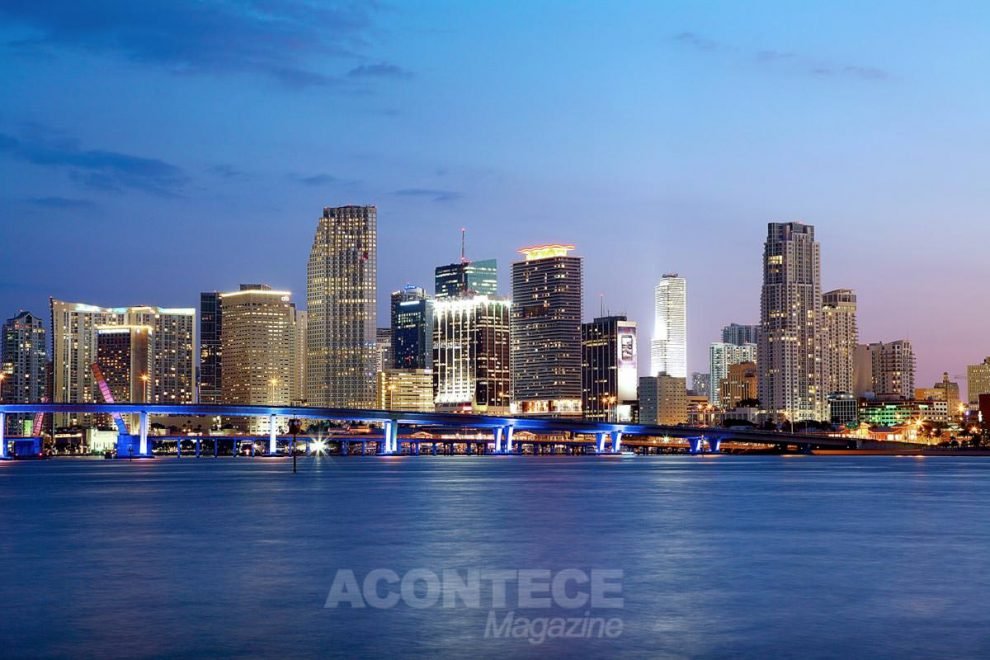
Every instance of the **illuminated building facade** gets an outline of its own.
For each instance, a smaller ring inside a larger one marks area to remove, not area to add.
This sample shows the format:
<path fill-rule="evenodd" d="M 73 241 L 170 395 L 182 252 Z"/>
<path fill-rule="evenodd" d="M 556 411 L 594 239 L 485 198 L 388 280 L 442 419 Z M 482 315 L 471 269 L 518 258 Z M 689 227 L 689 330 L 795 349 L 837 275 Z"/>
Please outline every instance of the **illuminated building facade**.
<path fill-rule="evenodd" d="M 718 405 L 727 410 L 738 408 L 742 402 L 749 400 L 756 400 L 758 396 L 758 369 L 756 363 L 752 360 L 735 363 L 728 366 L 725 377 L 720 380 Z"/>
<path fill-rule="evenodd" d="M 93 379 L 91 368 L 98 356 L 98 331 L 108 326 L 142 326 L 151 328 L 149 351 L 151 355 L 150 402 L 165 404 L 193 403 L 195 398 L 195 379 L 196 311 L 190 308 L 132 307 L 120 308 L 106 308 L 51 299 L 53 349 L 52 353 L 53 385 L 52 398 L 54 402 L 75 403 L 103 402 Z M 55 424 L 74 424 L 81 420 L 59 414 Z"/>
<path fill-rule="evenodd" d="M 48 358 L 45 328 L 40 317 L 25 311 L 4 322 L 2 330 L 2 342 L 0 350 L 0 400 L 4 403 L 29 403 L 42 401 L 47 395 Z M 8 415 L 7 424 L 9 430 L 14 429 L 30 416 Z"/>
<path fill-rule="evenodd" d="M 377 262 L 377 219 L 375 206 L 325 207 L 318 224 L 307 268 L 307 397 L 312 406 L 360 408 L 372 407 L 375 401 L 376 297 Z"/>
<path fill-rule="evenodd" d="M 632 422 L 638 406 L 637 393 L 637 325 L 622 315 L 595 318 L 592 322 L 582 324 L 582 411 L 586 419 L 615 422 Z"/>
<path fill-rule="evenodd" d="M 687 379 L 687 325 L 686 302 L 686 279 L 674 274 L 664 274 L 655 288 L 655 319 L 653 340 L 651 344 L 651 375 L 656 375 L 662 372 L 675 377 Z"/>
<path fill-rule="evenodd" d="M 839 289 L 824 293 L 821 322 L 822 379 L 825 395 L 841 392 L 853 392 L 855 387 L 854 364 L 855 350 L 858 343 L 857 312 L 857 297 L 851 289 Z"/>
<path fill-rule="evenodd" d="M 662 373 L 655 376 L 648 376 L 639 378 L 639 423 L 646 424 L 674 425 L 688 423 L 688 398 L 685 378 L 672 376 Z"/>
<path fill-rule="evenodd" d="M 421 412 L 434 412 L 433 379 L 432 371 L 428 369 L 387 369 L 376 374 L 376 409 L 387 410 Z"/>
<path fill-rule="evenodd" d="M 820 248 L 815 238 L 813 226 L 795 222 L 785 223 L 769 223 L 763 258 L 763 283 L 761 295 L 761 326 L 758 347 L 760 402 L 774 421 L 822 420 L 825 415 L 825 399 L 822 391 L 820 337 L 822 301 L 820 282 Z"/>
<path fill-rule="evenodd" d="M 990 394 L 990 357 L 986 357 L 982 363 L 967 366 L 967 398 L 968 402 L 971 407 L 978 407 L 980 404 L 980 394 Z"/>
<path fill-rule="evenodd" d="M 857 388 L 866 386 L 867 381 L 875 398 L 890 400 L 913 400 L 915 392 L 915 359 L 911 342 L 907 339 L 888 342 L 880 342 L 857 346 Z M 866 375 L 867 367 L 869 375 L 868 381 Z"/>
<path fill-rule="evenodd" d="M 489 260 L 467 261 L 436 267 L 435 272 L 435 297 L 439 299 L 457 297 L 468 295 L 479 295 L 493 298 L 497 296 L 497 262 L 494 258 Z"/>
<path fill-rule="evenodd" d="M 424 291 L 421 287 L 407 286 L 401 290 L 391 293 L 391 329 L 392 359 L 387 368 L 404 369 L 425 369 L 430 368 L 432 361 L 432 301 L 428 300 Z"/>
<path fill-rule="evenodd" d="M 690 390 L 696 395 L 706 397 L 706 399 L 710 399 L 711 384 L 710 373 L 693 372 L 691 376 L 691 386 Z"/>
<path fill-rule="evenodd" d="M 377 328 L 375 338 L 374 371 L 378 373 L 392 367 L 394 363 L 393 350 L 392 332 L 391 328 Z"/>
<path fill-rule="evenodd" d="M 722 342 L 713 342 L 710 346 L 709 354 L 710 376 L 710 400 L 713 405 L 728 407 L 722 400 L 722 382 L 729 374 L 729 370 L 732 365 L 743 363 L 755 363 L 757 356 L 757 344 L 746 344 L 740 345 Z M 752 398 L 758 398 L 755 394 Z"/>
<path fill-rule="evenodd" d="M 153 369 L 152 351 L 153 339 L 153 328 L 146 326 L 104 326 L 97 328 L 97 363 L 116 402 L 148 402 L 150 398 L 150 376 Z"/>
<path fill-rule="evenodd" d="M 569 254 L 575 247 L 570 245 L 542 245 L 519 250 L 525 259 L 512 265 L 512 347 L 511 351 L 514 403 L 519 415 L 580 416 L 582 395 L 581 371 L 582 259 Z"/>
<path fill-rule="evenodd" d="M 512 374 L 510 370 L 510 315 L 513 304 L 506 300 L 489 298 L 484 295 L 435 300 L 433 342 L 433 386 L 437 411 L 457 411 L 493 414 L 509 413 L 512 400 Z"/>

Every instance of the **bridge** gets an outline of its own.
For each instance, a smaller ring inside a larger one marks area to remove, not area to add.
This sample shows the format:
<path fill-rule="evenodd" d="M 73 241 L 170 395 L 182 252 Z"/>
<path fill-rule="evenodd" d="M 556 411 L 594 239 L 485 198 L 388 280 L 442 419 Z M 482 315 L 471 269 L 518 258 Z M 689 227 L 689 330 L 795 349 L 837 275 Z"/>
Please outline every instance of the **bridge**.
<path fill-rule="evenodd" d="M 525 444 L 578 446 L 589 454 L 621 453 L 624 442 L 642 446 L 644 440 L 652 438 L 673 438 L 686 440 L 693 454 L 703 451 L 718 452 L 725 441 L 783 447 L 793 446 L 803 450 L 821 448 L 842 449 L 857 448 L 857 440 L 820 434 L 780 432 L 743 428 L 672 426 L 601 422 L 581 419 L 496 416 L 474 414 L 394 411 L 363 409 L 280 406 L 115 403 L 111 404 L 81 403 L 31 403 L 27 404 L 0 404 L 0 460 L 9 458 L 8 441 L 28 440 L 4 436 L 7 414 L 133 415 L 139 419 L 137 435 L 118 435 L 118 456 L 150 457 L 152 453 L 149 437 L 149 419 L 154 416 L 269 418 L 268 455 L 276 455 L 278 438 L 275 420 L 281 418 L 381 425 L 380 435 L 364 440 L 376 442 L 379 454 L 390 455 L 401 453 L 400 444 L 406 444 L 411 453 L 419 453 L 420 445 L 445 441 L 425 438 L 405 437 L 400 440 L 399 427 L 490 433 L 491 440 L 484 441 L 483 452 L 490 444 L 495 454 L 518 453 L 521 448 L 514 435 L 521 432 L 538 435 L 565 434 L 567 439 L 526 439 Z"/>

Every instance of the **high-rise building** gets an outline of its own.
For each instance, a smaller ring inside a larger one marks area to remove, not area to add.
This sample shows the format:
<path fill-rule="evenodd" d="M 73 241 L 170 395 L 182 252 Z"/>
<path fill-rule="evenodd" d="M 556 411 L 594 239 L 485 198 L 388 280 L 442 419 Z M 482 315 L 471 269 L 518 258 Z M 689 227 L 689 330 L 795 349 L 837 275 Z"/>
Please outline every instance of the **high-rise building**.
<path fill-rule="evenodd" d="M 374 367 L 376 373 L 378 373 L 392 367 L 394 363 L 393 350 L 393 340 L 391 328 L 376 328 L 375 354 Z"/>
<path fill-rule="evenodd" d="M 45 329 L 42 320 L 37 316 L 26 311 L 22 311 L 16 316 L 5 321 L 2 330 L 2 341 L 0 357 L 0 403 L 35 403 L 47 398 L 48 367 Z M 13 429 L 29 417 L 8 415 L 8 429 Z"/>
<path fill-rule="evenodd" d="M 655 288 L 655 319 L 653 339 L 651 346 L 651 375 L 656 375 L 662 372 L 675 377 L 687 379 L 687 325 L 686 302 L 686 280 L 674 273 L 664 274 Z"/>
<path fill-rule="evenodd" d="M 52 400 L 56 402 L 75 403 L 103 402 L 95 384 L 91 369 L 98 357 L 98 331 L 107 326 L 145 326 L 151 328 L 149 350 L 152 362 L 149 396 L 151 403 L 168 404 L 192 403 L 195 399 L 195 358 L 196 334 L 195 310 L 190 308 L 131 307 L 125 308 L 105 308 L 51 299 L 53 350 Z M 80 421 L 79 417 L 58 415 L 56 424 L 73 424 Z"/>
<path fill-rule="evenodd" d="M 645 424 L 673 425 L 684 424 L 688 421 L 688 399 L 686 387 L 686 379 L 682 377 L 675 377 L 661 373 L 655 376 L 648 376 L 639 378 L 639 423 Z"/>
<path fill-rule="evenodd" d="M 598 317 L 591 322 L 582 324 L 582 408 L 585 419 L 616 422 L 632 422 L 638 405 L 637 394 L 637 325 L 624 316 Z"/>
<path fill-rule="evenodd" d="M 150 398 L 150 379 L 153 368 L 152 350 L 153 340 L 153 329 L 148 326 L 127 326 L 110 325 L 97 327 L 97 363 L 115 401 L 120 403 L 133 402 L 147 402 Z"/>
<path fill-rule="evenodd" d="M 581 415 L 581 368 L 582 258 L 568 255 L 575 246 L 554 244 L 522 248 L 523 260 L 512 265 L 513 290 L 511 352 L 514 399 L 518 412 L 524 415 Z"/>
<path fill-rule="evenodd" d="M 970 406 L 975 407 L 979 406 L 981 394 L 990 394 L 990 357 L 986 357 L 982 363 L 967 366 L 967 399 Z"/>
<path fill-rule="evenodd" d="M 324 207 L 316 232 L 307 268 L 307 396 L 311 405 L 323 407 L 367 408 L 375 404 L 376 293 L 377 263 L 377 222 L 375 206 Z"/>
<path fill-rule="evenodd" d="M 434 412 L 433 381 L 432 371 L 428 369 L 387 369 L 376 374 L 376 408 L 382 410 L 421 412 Z"/>
<path fill-rule="evenodd" d="M 758 369 L 756 363 L 752 361 L 744 361 L 729 365 L 725 377 L 720 380 L 718 405 L 727 410 L 733 410 L 737 408 L 745 401 L 751 401 L 758 398 Z"/>
<path fill-rule="evenodd" d="M 289 405 L 293 400 L 298 381 L 296 366 L 297 333 L 296 324 L 296 311 L 289 292 L 273 290 L 266 284 L 241 285 L 240 290 L 221 294 L 223 313 L 222 349 L 223 359 L 222 399 L 224 403 L 244 405 Z M 269 431 L 269 418 L 265 416 L 249 418 L 248 431 L 262 433 Z"/>
<path fill-rule="evenodd" d="M 941 381 L 934 383 L 932 387 L 928 388 L 915 388 L 914 397 L 917 401 L 945 402 L 948 413 L 955 416 L 960 416 L 966 409 L 965 405 L 960 409 L 962 401 L 960 395 L 960 388 L 958 382 L 950 382 L 948 373 L 945 372 Z"/>
<path fill-rule="evenodd" d="M 471 261 L 464 260 L 460 262 L 442 266 L 438 266 L 435 270 L 435 297 L 439 299 L 469 295 L 479 295 L 493 298 L 497 296 L 497 263 L 495 259 Z"/>
<path fill-rule="evenodd" d="M 709 385 L 710 391 L 709 399 L 712 404 L 725 407 L 721 400 L 721 382 L 728 376 L 730 365 L 746 362 L 756 362 L 757 356 L 757 344 L 744 344 L 740 345 L 722 342 L 713 342 L 710 346 L 709 354 L 710 376 L 710 381 Z"/>
<path fill-rule="evenodd" d="M 906 339 L 885 343 L 881 342 L 864 345 L 857 345 L 855 357 L 856 369 L 856 395 L 862 396 L 871 392 L 879 399 L 895 400 L 899 399 L 912 400 L 915 392 L 915 359 L 911 342 Z M 868 364 L 869 376 L 865 374 Z"/>
<path fill-rule="evenodd" d="M 855 349 L 858 343 L 857 315 L 857 301 L 855 293 L 849 289 L 839 289 L 824 293 L 821 323 L 822 381 L 825 395 L 836 393 L 853 393 L 855 386 L 854 365 Z"/>
<path fill-rule="evenodd" d="M 221 385 L 222 381 L 222 306 L 220 291 L 200 293 L 200 324 L 199 403 L 215 405 L 221 403 L 222 399 Z"/>
<path fill-rule="evenodd" d="M 391 325 L 392 361 L 387 368 L 404 369 L 427 369 L 431 367 L 432 359 L 432 301 L 427 298 L 424 290 L 419 287 L 407 286 L 401 290 L 391 293 Z"/>
<path fill-rule="evenodd" d="M 512 304 L 506 300 L 489 298 L 485 296 L 467 296 L 458 298 L 445 298 L 435 301 L 433 341 L 433 386 L 437 410 L 445 411 L 505 414 L 510 411 L 512 399 L 512 373 L 510 369 L 510 321 Z"/>
<path fill-rule="evenodd" d="M 820 247 L 815 239 L 813 226 L 795 222 L 785 223 L 769 223 L 763 258 L 763 283 L 761 297 L 761 325 L 758 347 L 760 401 L 769 414 L 776 418 L 797 421 L 809 419 L 820 420 L 825 417 L 825 398 L 822 391 L 820 338 L 822 299 L 820 283 Z"/>
<path fill-rule="evenodd" d="M 696 396 L 703 396 L 710 401 L 711 390 L 710 373 L 693 372 L 691 375 L 691 386 L 690 391 Z"/>
<path fill-rule="evenodd" d="M 760 325 L 755 325 L 731 323 L 722 329 L 722 342 L 736 345 L 751 344 L 758 344 Z"/>

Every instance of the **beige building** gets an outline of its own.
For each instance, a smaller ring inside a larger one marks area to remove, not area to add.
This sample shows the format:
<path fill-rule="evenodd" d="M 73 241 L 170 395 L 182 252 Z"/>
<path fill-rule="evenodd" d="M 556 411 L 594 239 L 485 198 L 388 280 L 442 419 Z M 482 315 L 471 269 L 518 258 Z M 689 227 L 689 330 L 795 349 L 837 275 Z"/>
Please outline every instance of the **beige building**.
<path fill-rule="evenodd" d="M 727 410 L 735 409 L 744 400 L 754 400 L 758 398 L 758 369 L 755 362 L 744 362 L 729 365 L 727 377 L 720 381 L 720 398 L 721 406 Z"/>
<path fill-rule="evenodd" d="M 422 412 L 434 412 L 433 393 L 433 375 L 430 369 L 387 369 L 376 374 L 376 408 L 380 410 Z"/>
<path fill-rule="evenodd" d="M 674 425 L 688 423 L 688 398 L 685 378 L 670 376 L 662 372 L 656 376 L 641 377 L 639 389 L 640 423 L 645 424 Z"/>
<path fill-rule="evenodd" d="M 297 347 L 296 311 L 289 292 L 272 290 L 268 285 L 241 285 L 240 290 L 221 294 L 223 310 L 222 350 L 223 360 L 222 399 L 224 403 L 239 405 L 290 405 L 298 383 L 295 354 Z M 269 429 L 269 417 L 245 418 L 248 432 L 265 434 Z"/>
<path fill-rule="evenodd" d="M 307 268 L 307 397 L 311 406 L 346 408 L 372 408 L 375 401 L 376 304 L 377 252 L 377 216 L 375 206 L 324 207 L 314 238 Z"/>
<path fill-rule="evenodd" d="M 970 406 L 979 406 L 979 394 L 990 394 L 990 357 L 986 357 L 982 363 L 967 366 L 967 398 Z"/>
<path fill-rule="evenodd" d="M 855 349 L 858 343 L 857 312 L 857 301 L 855 293 L 849 289 L 839 289 L 823 293 L 821 338 L 822 354 L 822 381 L 825 395 L 842 392 L 852 393 L 855 387 L 854 364 Z"/>

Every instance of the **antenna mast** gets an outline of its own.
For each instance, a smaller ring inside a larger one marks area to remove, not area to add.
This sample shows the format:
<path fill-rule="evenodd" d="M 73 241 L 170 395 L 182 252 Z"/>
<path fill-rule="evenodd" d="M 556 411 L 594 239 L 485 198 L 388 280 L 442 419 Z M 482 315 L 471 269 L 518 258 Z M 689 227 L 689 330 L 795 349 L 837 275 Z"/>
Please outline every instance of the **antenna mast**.
<path fill-rule="evenodd" d="M 467 263 L 466 253 L 465 249 L 465 245 L 466 237 L 465 239 L 466 229 L 462 227 L 461 230 L 461 253 L 460 260 L 462 264 Z"/>

